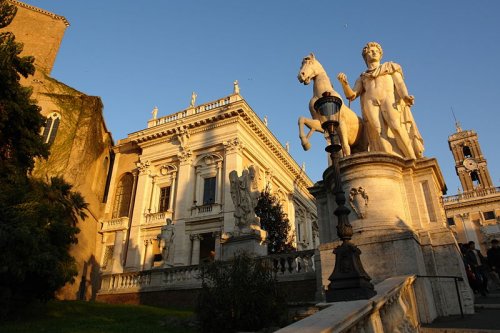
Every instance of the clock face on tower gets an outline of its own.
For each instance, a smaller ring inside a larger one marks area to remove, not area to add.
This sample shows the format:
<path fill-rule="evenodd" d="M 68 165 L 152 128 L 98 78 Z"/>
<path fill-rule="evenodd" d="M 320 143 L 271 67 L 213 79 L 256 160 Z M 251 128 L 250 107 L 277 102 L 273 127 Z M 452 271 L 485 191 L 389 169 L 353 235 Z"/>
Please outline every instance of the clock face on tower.
<path fill-rule="evenodd" d="M 472 171 L 477 170 L 478 166 L 476 161 L 475 160 L 471 158 L 468 158 L 463 161 L 463 163 L 464 167 L 468 170 Z"/>

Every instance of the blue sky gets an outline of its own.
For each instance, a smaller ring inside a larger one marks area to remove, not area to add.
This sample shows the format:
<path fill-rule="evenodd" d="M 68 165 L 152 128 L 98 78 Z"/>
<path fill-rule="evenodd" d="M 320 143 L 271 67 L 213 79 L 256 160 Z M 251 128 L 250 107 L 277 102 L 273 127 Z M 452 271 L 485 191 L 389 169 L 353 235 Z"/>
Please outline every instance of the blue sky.
<path fill-rule="evenodd" d="M 345 72 L 352 83 L 365 68 L 360 49 L 369 41 L 378 41 L 384 49 L 384 60 L 397 62 L 403 67 L 407 87 L 416 100 L 412 111 L 425 142 L 425 156 L 437 158 L 449 189 L 448 194 L 455 194 L 459 185 L 447 139 L 455 130 L 451 107 L 464 128 L 476 130 L 494 182 L 500 185 L 499 123 L 500 71 L 499 66 L 500 0 L 465 1 L 461 0 L 383 1 L 229 1 L 105 0 L 78 0 L 66 1 L 26 0 L 25 2 L 66 17 L 70 22 L 52 73 L 53 77 L 87 94 L 99 96 L 103 99 L 105 119 L 115 141 L 145 127 L 155 104 L 159 107 L 158 117 L 185 109 L 189 104 L 192 90 L 198 94 L 197 105 L 231 94 L 233 80 L 239 80 L 242 95 L 261 118 L 268 116 L 269 127 L 281 143 L 290 142 L 290 153 L 299 165 L 306 161 L 306 170 L 313 181 L 319 180 L 326 166 L 325 143 L 320 133 L 313 135 L 311 151 L 303 152 L 298 138 L 297 117 L 309 115 L 307 105 L 312 93 L 312 86 L 302 86 L 296 79 L 302 57 L 313 51 L 332 79 L 335 90 L 342 91 L 335 77 L 339 71 Z M 359 100 L 350 105 L 360 115 Z"/>

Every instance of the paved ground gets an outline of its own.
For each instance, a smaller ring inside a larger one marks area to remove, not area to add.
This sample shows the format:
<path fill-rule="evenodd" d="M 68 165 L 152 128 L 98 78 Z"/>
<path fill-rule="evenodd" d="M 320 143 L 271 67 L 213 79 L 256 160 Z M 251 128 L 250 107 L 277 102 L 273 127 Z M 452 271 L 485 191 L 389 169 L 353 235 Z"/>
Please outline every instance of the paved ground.
<path fill-rule="evenodd" d="M 467 315 L 463 318 L 460 316 L 453 316 L 438 318 L 431 324 L 423 325 L 426 328 L 454 328 L 487 330 L 486 332 L 500 332 L 500 290 L 492 291 L 486 296 L 476 295 L 475 302 L 475 309 L 476 313 L 472 315 Z M 473 331 L 467 330 L 468 333 Z"/>

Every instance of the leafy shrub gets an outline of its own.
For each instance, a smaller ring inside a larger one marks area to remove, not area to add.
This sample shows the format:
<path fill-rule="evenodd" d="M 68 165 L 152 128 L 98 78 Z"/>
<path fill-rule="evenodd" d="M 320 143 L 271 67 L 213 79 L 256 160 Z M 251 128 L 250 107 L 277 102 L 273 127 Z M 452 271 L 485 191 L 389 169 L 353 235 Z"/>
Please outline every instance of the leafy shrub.
<path fill-rule="evenodd" d="M 265 261 L 254 259 L 245 254 L 240 254 L 231 261 L 227 262 L 214 262 L 202 267 L 201 277 L 202 281 L 202 289 L 198 300 L 197 313 L 203 332 L 231 332 L 245 330 L 253 331 L 272 326 L 278 326 L 286 320 L 286 306 L 285 297 L 280 292 L 271 268 Z"/>

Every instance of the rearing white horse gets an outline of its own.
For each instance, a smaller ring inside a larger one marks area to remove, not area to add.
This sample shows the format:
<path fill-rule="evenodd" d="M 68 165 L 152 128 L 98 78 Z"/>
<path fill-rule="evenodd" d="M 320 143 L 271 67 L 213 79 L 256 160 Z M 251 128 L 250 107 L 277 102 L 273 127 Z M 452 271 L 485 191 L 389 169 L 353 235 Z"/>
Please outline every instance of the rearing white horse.
<path fill-rule="evenodd" d="M 324 133 L 319 120 L 319 114 L 314 108 L 314 103 L 327 92 L 334 96 L 341 98 L 341 96 L 334 90 L 330 80 L 325 70 L 312 53 L 304 58 L 298 76 L 298 80 L 305 85 L 309 84 L 312 79 L 314 81 L 313 92 L 313 96 L 309 103 L 309 109 L 312 119 L 303 117 L 300 117 L 298 122 L 299 126 L 299 136 L 304 150 L 309 150 L 311 146 L 309 139 L 315 131 Z M 367 151 L 367 142 L 364 136 L 362 120 L 348 107 L 343 104 L 337 116 L 339 123 L 338 132 L 344 156 L 348 156 L 352 152 Z M 305 136 L 304 129 L 304 125 L 310 129 L 309 133 Z"/>

